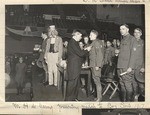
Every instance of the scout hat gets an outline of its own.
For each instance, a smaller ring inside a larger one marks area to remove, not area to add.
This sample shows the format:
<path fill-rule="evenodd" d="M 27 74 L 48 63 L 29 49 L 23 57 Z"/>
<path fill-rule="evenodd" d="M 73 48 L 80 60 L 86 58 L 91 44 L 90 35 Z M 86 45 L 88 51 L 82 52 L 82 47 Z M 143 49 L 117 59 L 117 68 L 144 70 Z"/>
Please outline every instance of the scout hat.
<path fill-rule="evenodd" d="M 142 83 L 146 82 L 145 81 L 145 72 L 140 72 L 140 70 L 136 70 L 135 72 L 135 76 L 136 80 Z"/>

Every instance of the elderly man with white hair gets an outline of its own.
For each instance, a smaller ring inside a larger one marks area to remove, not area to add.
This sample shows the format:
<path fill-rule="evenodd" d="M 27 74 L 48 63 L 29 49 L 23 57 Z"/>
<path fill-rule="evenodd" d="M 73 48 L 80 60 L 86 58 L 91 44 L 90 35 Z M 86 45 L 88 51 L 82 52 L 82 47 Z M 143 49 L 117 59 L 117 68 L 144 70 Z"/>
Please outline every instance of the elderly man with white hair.
<path fill-rule="evenodd" d="M 46 46 L 45 57 L 44 55 L 47 65 L 48 63 L 48 72 L 49 78 L 48 82 L 49 80 L 49 85 L 59 86 L 58 85 L 59 81 L 58 76 L 59 78 L 59 74 L 58 70 L 57 65 L 62 59 L 62 55 L 63 47 L 62 38 L 58 36 L 58 32 L 55 27 L 55 25 L 51 25 L 50 27 L 49 25 L 48 32 L 48 38 Z"/>

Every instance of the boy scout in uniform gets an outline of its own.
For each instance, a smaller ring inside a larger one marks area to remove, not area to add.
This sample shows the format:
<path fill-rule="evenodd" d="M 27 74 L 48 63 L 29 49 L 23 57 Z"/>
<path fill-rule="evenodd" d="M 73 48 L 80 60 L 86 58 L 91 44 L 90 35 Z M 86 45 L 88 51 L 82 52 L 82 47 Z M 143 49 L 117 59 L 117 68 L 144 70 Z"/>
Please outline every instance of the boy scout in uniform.
<path fill-rule="evenodd" d="M 104 71 L 102 73 L 104 76 L 105 77 L 113 78 L 113 71 L 115 67 L 113 63 L 113 58 L 115 55 L 115 49 L 116 48 L 112 47 L 112 44 L 109 40 L 108 42 L 107 40 L 106 45 L 107 46 L 104 53 L 104 64 L 103 69 Z"/>
<path fill-rule="evenodd" d="M 99 101 L 98 102 L 102 100 L 102 93 L 101 95 L 102 91 L 102 88 L 100 80 L 101 75 L 101 71 L 103 58 L 103 47 L 102 43 L 98 38 L 97 40 L 98 32 L 94 30 L 92 30 L 90 34 L 90 40 L 92 41 L 91 45 L 92 47 L 90 52 L 89 53 L 90 66 L 89 64 L 90 68 L 91 66 L 92 76 L 94 80 L 95 86 L 96 84 L 97 94 L 97 99 L 96 97 L 95 101 Z"/>
<path fill-rule="evenodd" d="M 123 38 L 122 37 L 120 48 L 120 52 L 119 54 L 117 67 L 118 69 L 118 75 L 120 79 L 121 92 L 122 100 L 123 101 L 132 101 L 133 97 L 132 99 L 133 91 L 133 84 L 132 84 L 134 76 L 133 76 L 134 74 L 132 66 L 133 67 L 132 59 L 133 60 L 135 59 L 132 53 L 133 46 L 133 42 L 135 38 L 129 34 L 129 29 L 128 25 L 125 24 L 120 26 L 120 32 Z M 125 72 L 127 74 L 121 75 L 121 74 Z"/>
<path fill-rule="evenodd" d="M 105 49 L 104 58 L 104 64 L 107 64 L 111 66 L 112 64 L 112 58 L 115 54 L 115 48 L 110 45 L 112 45 L 110 41 L 108 41 L 106 42 L 107 48 Z"/>
<path fill-rule="evenodd" d="M 135 57 L 130 59 L 132 59 L 131 62 L 132 64 L 130 65 L 134 65 L 131 67 L 134 69 L 135 75 L 135 79 L 133 79 L 134 93 L 133 97 L 134 95 L 135 97 L 134 96 L 135 101 L 136 99 L 139 93 L 140 94 L 144 94 L 144 75 L 143 78 L 138 78 L 141 76 L 136 74 L 137 73 L 144 73 L 145 69 L 144 68 L 144 42 L 141 38 L 142 34 L 142 30 L 140 28 L 136 28 L 134 31 L 134 35 L 135 39 L 133 45 L 132 52 L 132 56 Z"/>

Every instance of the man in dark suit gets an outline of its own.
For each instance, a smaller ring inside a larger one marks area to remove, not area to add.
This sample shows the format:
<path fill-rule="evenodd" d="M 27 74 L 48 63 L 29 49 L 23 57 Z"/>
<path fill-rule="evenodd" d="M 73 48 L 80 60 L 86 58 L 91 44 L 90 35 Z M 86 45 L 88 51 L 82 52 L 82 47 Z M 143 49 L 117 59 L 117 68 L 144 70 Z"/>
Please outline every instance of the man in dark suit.
<path fill-rule="evenodd" d="M 120 48 L 120 52 L 119 54 L 117 67 L 118 69 L 118 75 L 120 79 L 121 92 L 122 100 L 123 101 L 132 101 L 133 97 L 132 99 L 133 93 L 133 80 L 134 76 L 133 67 L 132 59 L 133 61 L 134 59 L 135 58 L 133 54 L 132 55 L 133 43 L 135 38 L 129 34 L 129 26 L 125 24 L 124 24 L 120 26 L 120 32 L 122 36 L 122 38 Z M 125 72 L 126 74 L 123 75 L 119 75 Z"/>
<path fill-rule="evenodd" d="M 76 100 L 78 95 L 79 83 L 80 79 L 79 78 L 81 70 L 83 56 L 84 57 L 88 51 L 81 50 L 81 48 L 79 46 L 79 42 L 82 38 L 82 35 L 80 31 L 78 30 L 74 30 L 72 35 L 73 35 L 72 39 L 69 41 L 68 45 L 67 54 L 68 52 L 67 61 L 67 71 L 66 80 L 68 81 L 67 88 L 66 99 L 64 100 L 69 101 L 74 101 Z M 90 50 L 90 48 L 87 48 L 87 50 Z"/>
<path fill-rule="evenodd" d="M 94 80 L 95 86 L 96 84 L 97 94 L 97 98 L 94 100 L 98 102 L 102 100 L 102 88 L 100 80 L 101 74 L 101 69 L 103 65 L 104 64 L 102 64 L 104 55 L 103 52 L 104 49 L 103 44 L 98 38 L 97 40 L 98 32 L 96 30 L 92 30 L 90 33 L 90 40 L 92 41 L 91 45 L 92 47 L 89 53 L 89 55 L 90 65 L 89 65 L 91 68 L 92 73 L 92 77 Z"/>

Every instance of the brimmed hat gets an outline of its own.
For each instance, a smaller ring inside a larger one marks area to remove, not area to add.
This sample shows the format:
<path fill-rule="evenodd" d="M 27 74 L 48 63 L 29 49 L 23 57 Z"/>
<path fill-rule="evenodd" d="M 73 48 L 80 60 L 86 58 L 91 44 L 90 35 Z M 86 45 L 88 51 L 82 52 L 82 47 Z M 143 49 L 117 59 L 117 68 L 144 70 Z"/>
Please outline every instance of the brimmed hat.
<path fill-rule="evenodd" d="M 140 70 L 135 70 L 135 76 L 136 80 L 142 83 L 146 82 L 145 81 L 145 72 L 141 72 Z"/>
<path fill-rule="evenodd" d="M 140 28 L 136 28 L 133 30 L 137 30 L 142 33 L 142 30 Z"/>
<path fill-rule="evenodd" d="M 39 68 L 43 68 L 43 66 L 42 61 L 40 56 L 39 58 L 36 62 L 36 64 Z"/>

